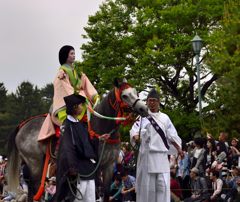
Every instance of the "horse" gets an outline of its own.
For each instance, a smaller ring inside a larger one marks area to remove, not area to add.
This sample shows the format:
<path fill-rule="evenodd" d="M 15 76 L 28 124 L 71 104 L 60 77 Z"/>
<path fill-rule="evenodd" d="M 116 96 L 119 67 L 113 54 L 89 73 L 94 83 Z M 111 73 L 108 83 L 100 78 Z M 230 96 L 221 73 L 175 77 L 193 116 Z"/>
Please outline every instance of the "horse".
<path fill-rule="evenodd" d="M 29 186 L 28 201 L 33 201 L 33 196 L 37 191 L 40 184 L 41 177 L 44 164 L 44 159 L 48 142 L 37 142 L 38 135 L 45 118 L 44 116 L 35 116 L 20 127 L 18 126 L 9 137 L 8 144 L 8 165 L 7 169 L 8 179 L 8 185 L 10 189 L 19 186 L 19 173 L 21 164 L 23 161 L 29 171 L 29 175 L 28 186 Z M 120 81 L 115 79 L 114 86 L 115 86 L 102 100 L 95 108 L 94 110 L 105 117 L 117 117 L 122 116 L 124 111 L 131 111 L 141 115 L 147 114 L 147 108 L 144 102 L 139 99 L 136 89 L 129 85 L 126 80 Z M 97 173 L 102 173 L 104 187 L 104 202 L 109 201 L 109 192 L 113 171 L 113 166 L 117 159 L 120 151 L 120 144 L 118 131 L 120 123 L 112 119 L 100 118 L 94 115 L 91 115 L 90 123 L 91 131 L 99 135 L 108 133 L 112 133 L 109 139 L 110 143 L 104 145 L 104 149 L 102 159 Z M 101 140 L 98 148 L 100 154 L 103 147 L 103 143 Z"/>

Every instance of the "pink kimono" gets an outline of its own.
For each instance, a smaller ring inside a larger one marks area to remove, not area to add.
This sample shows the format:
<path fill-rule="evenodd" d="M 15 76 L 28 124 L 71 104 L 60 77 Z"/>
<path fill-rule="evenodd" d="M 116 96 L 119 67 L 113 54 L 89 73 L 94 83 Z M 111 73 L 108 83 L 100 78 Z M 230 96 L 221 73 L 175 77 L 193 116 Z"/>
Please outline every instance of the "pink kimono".
<path fill-rule="evenodd" d="M 57 114 L 61 109 L 65 107 L 64 97 L 70 95 L 74 93 L 74 89 L 71 84 L 70 81 L 68 74 L 63 71 L 65 70 L 60 69 L 53 83 L 54 85 L 53 109 L 53 110 L 46 118 L 43 124 L 39 133 L 38 140 L 39 141 L 44 140 L 55 134 L 55 130 L 54 125 L 55 124 L 59 126 L 61 125 L 57 118 Z M 89 80 L 87 76 L 83 73 L 82 72 L 81 79 L 81 83 L 79 91 L 79 94 L 83 96 L 88 98 L 91 102 L 97 93 L 97 91 L 96 90 Z"/>

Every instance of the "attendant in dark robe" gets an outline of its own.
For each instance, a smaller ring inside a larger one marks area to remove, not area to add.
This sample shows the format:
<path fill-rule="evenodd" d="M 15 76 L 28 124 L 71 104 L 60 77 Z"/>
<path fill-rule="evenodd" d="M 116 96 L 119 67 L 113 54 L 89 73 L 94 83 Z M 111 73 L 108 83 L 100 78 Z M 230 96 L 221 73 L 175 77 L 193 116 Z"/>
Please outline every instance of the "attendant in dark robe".
<path fill-rule="evenodd" d="M 84 202 L 91 202 L 96 201 L 95 196 L 95 181 L 94 183 L 95 173 L 93 173 L 96 166 L 97 155 L 93 148 L 89 137 L 87 128 L 87 124 L 78 120 L 77 117 L 82 111 L 82 107 L 86 100 L 83 96 L 74 94 L 69 96 L 63 97 L 66 104 L 67 119 L 64 122 L 62 132 L 60 139 L 60 143 L 58 155 L 57 160 L 57 189 L 55 199 L 55 201 L 60 202 L 65 201 L 70 202 L 74 201 L 75 202 L 79 201 Z"/>

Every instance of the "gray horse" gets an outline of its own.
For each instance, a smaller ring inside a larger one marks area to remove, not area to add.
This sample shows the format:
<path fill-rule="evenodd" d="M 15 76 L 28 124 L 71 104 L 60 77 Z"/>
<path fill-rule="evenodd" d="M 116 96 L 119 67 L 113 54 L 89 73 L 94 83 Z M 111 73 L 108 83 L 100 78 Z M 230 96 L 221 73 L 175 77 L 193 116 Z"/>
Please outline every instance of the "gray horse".
<path fill-rule="evenodd" d="M 9 162 L 7 170 L 9 187 L 13 190 L 19 185 L 19 177 L 20 165 L 24 162 L 28 169 L 30 175 L 28 184 L 29 186 L 29 197 L 28 201 L 33 201 L 33 196 L 39 188 L 42 173 L 46 148 L 47 143 L 41 143 L 37 141 L 38 135 L 45 118 L 40 116 L 32 119 L 27 122 L 21 127 L 17 127 L 15 131 L 10 135 L 8 144 L 9 146 Z M 135 88 L 131 87 L 126 81 L 120 82 L 116 80 L 115 83 L 115 88 L 108 93 L 96 107 L 95 110 L 100 114 L 109 117 L 116 117 L 122 114 L 127 109 L 144 116 L 147 112 L 147 106 L 139 99 Z M 113 166 L 118 157 L 120 149 L 120 142 L 118 142 L 119 136 L 118 132 L 119 124 L 115 121 L 96 117 L 92 115 L 90 121 L 92 130 L 97 134 L 111 133 L 111 139 L 114 144 L 106 144 L 104 148 L 103 156 L 98 173 L 102 173 L 104 190 L 104 200 L 105 202 L 109 201 L 109 191 L 113 170 Z M 99 143 L 99 155 L 102 149 L 102 142 Z"/>

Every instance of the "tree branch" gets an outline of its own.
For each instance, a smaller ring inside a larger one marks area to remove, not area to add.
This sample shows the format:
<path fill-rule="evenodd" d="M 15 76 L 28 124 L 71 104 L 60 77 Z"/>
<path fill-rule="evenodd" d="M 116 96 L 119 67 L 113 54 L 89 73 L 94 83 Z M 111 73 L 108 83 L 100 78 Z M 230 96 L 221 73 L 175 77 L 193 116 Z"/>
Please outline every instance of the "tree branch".
<path fill-rule="evenodd" d="M 218 78 L 217 74 L 214 74 L 211 79 L 204 84 L 201 90 L 201 96 L 204 97 L 206 93 L 206 92 L 213 82 L 217 80 Z"/>

